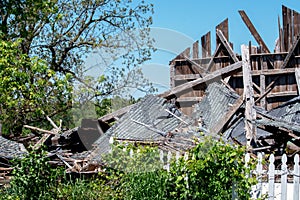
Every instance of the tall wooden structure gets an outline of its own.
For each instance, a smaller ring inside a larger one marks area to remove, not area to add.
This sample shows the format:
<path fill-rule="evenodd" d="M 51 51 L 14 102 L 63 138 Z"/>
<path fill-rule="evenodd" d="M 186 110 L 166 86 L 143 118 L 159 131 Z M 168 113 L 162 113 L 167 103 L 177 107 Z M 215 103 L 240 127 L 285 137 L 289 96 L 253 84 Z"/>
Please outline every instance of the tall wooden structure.
<path fill-rule="evenodd" d="M 201 58 L 199 58 L 199 41 L 194 42 L 192 50 L 188 48 L 170 62 L 170 81 L 171 89 L 159 96 L 167 98 L 176 98 L 182 111 L 186 114 L 191 114 L 193 110 L 193 105 L 200 101 L 205 94 L 205 90 L 208 84 L 213 81 L 221 81 L 229 88 L 235 91 L 242 96 L 244 92 L 244 79 L 242 65 L 246 62 L 242 60 L 242 56 L 233 51 L 233 45 L 229 40 L 228 18 L 216 26 L 216 49 L 211 53 L 211 31 L 201 37 Z M 248 17 L 245 11 L 239 11 L 242 19 L 259 45 L 258 47 L 247 44 L 249 61 L 247 61 L 250 66 L 250 76 L 255 105 L 260 106 L 267 110 L 274 108 L 291 99 L 299 95 L 300 81 L 299 82 L 300 54 L 300 14 L 282 5 L 282 28 L 278 21 L 279 36 L 276 45 L 275 50 L 271 52 Z"/>

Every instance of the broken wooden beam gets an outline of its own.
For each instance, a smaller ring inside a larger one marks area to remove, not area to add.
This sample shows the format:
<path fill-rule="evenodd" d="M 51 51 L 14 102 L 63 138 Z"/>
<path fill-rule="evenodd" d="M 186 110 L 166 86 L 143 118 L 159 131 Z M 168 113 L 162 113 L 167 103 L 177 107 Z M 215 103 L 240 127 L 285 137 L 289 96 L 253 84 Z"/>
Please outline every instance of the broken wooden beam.
<path fill-rule="evenodd" d="M 238 62 L 233 64 L 215 71 L 213 73 L 209 74 L 208 74 L 202 78 L 199 78 L 195 80 L 191 81 L 175 87 L 157 96 L 169 99 L 168 98 L 176 97 L 176 94 L 179 94 L 184 92 L 190 89 L 195 86 L 206 83 L 218 77 L 227 76 L 231 74 L 242 67 L 242 61 L 240 61 Z"/>
<path fill-rule="evenodd" d="M 217 35 L 219 38 L 221 42 L 226 49 L 230 56 L 234 62 L 238 62 L 239 60 L 236 56 L 229 43 L 225 36 L 223 34 L 221 30 L 217 30 Z"/>
<path fill-rule="evenodd" d="M 240 10 L 238 11 L 242 19 L 248 28 L 251 33 L 254 37 L 257 42 L 262 48 L 265 53 L 270 53 L 270 51 L 265 43 L 256 29 L 247 15 L 244 10 Z"/>

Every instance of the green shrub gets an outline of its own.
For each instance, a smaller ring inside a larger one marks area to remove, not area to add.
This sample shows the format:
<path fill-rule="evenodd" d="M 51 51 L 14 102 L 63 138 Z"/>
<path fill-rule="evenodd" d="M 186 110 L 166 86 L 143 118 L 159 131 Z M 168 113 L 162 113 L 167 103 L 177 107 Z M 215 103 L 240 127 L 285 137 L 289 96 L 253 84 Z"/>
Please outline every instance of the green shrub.
<path fill-rule="evenodd" d="M 239 146 L 234 146 L 208 139 L 204 142 L 202 142 L 189 152 L 190 159 L 186 160 L 182 158 L 179 161 L 172 163 L 169 176 L 167 183 L 167 197 L 173 199 L 201 199 L 205 200 L 207 199 L 222 200 L 226 199 L 231 200 L 234 187 L 234 192 L 238 195 L 238 199 L 250 199 L 250 191 L 251 185 L 255 183 L 254 179 L 245 176 L 250 173 L 251 166 L 245 167 L 244 159 L 245 155 L 245 149 Z"/>
<path fill-rule="evenodd" d="M 52 199 L 55 193 L 52 189 L 58 185 L 58 180 L 62 175 L 62 169 L 52 169 L 48 162 L 47 163 L 48 159 L 44 151 L 39 152 L 30 152 L 27 156 L 20 160 L 16 161 L 15 169 L 13 171 L 13 178 L 11 182 L 11 187 L 8 191 L 13 195 L 11 196 L 16 196 L 20 199 Z"/>

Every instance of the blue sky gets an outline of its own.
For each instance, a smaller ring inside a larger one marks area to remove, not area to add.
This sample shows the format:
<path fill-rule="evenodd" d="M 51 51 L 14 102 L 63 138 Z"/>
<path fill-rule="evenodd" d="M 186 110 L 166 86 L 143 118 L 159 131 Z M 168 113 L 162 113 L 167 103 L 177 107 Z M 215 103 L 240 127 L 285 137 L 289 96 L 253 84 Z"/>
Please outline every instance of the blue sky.
<path fill-rule="evenodd" d="M 229 21 L 229 40 L 234 43 L 234 51 L 240 54 L 240 45 L 247 44 L 251 41 L 253 45 L 257 44 L 242 20 L 237 10 L 245 10 L 252 22 L 271 51 L 273 51 L 275 46 L 275 41 L 278 36 L 278 15 L 282 20 L 282 4 L 299 12 L 300 12 L 300 1 L 294 0 L 281 1 L 279 0 L 265 0 L 259 1 L 251 0 L 244 0 L 240 1 L 232 0 L 223 1 L 219 0 L 204 1 L 190 0 L 183 1 L 177 0 L 168 1 L 164 0 L 158 1 L 152 1 L 154 5 L 153 26 L 152 24 L 153 35 L 157 42 L 156 46 L 158 50 L 154 54 L 152 59 L 143 66 L 145 76 L 147 77 L 157 85 L 160 85 L 160 92 L 168 88 L 169 74 L 168 62 L 179 53 L 192 44 L 195 40 L 200 40 L 201 36 L 211 31 L 212 41 L 215 41 L 215 27 L 227 17 Z M 214 42 L 212 45 L 212 52 L 215 48 Z"/>

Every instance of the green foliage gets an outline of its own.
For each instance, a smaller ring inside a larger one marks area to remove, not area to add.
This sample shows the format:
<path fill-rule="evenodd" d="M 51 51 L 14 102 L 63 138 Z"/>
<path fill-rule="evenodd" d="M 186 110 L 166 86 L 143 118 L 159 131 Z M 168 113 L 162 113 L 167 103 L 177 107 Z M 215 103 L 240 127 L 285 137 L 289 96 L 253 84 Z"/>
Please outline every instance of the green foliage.
<path fill-rule="evenodd" d="M 59 184 L 59 179 L 62 175 L 62 169 L 52 169 L 47 161 L 48 161 L 44 151 L 39 152 L 32 152 L 22 159 L 16 162 L 15 168 L 13 172 L 13 178 L 11 182 L 11 186 L 10 191 L 12 196 L 16 196 L 20 199 L 52 199 L 55 195 L 55 191 L 51 190 Z"/>
<path fill-rule="evenodd" d="M 167 186 L 167 192 L 169 197 L 176 199 L 221 199 L 219 200 L 228 199 L 232 199 L 232 191 L 233 187 L 239 199 L 250 199 L 250 188 L 256 181 L 252 178 L 247 178 L 246 175 L 250 173 L 251 166 L 249 163 L 249 167 L 245 167 L 244 159 L 245 153 L 245 149 L 238 146 L 234 146 L 209 139 L 206 141 L 201 143 L 189 153 L 190 158 L 186 162 L 182 157 L 178 162 L 174 162 L 171 168 Z"/>
<path fill-rule="evenodd" d="M 163 169 L 159 156 L 159 150 L 155 147 L 136 146 L 130 145 L 125 146 L 121 144 L 114 145 L 111 153 L 103 157 L 106 166 L 96 179 L 85 180 L 83 179 L 70 180 L 66 178 L 62 179 L 58 179 L 61 175 L 60 171 L 50 169 L 43 154 L 31 154 L 20 162 L 18 166 L 14 172 L 15 176 L 11 185 L 11 189 L 3 193 L 2 198 L 7 199 L 118 199 L 151 199 L 155 200 L 182 199 L 226 199 L 231 200 L 233 191 L 238 195 L 237 199 L 250 199 L 250 186 L 256 183 L 253 178 L 248 178 L 247 175 L 253 167 L 252 161 L 245 167 L 244 159 L 245 149 L 241 147 L 228 145 L 222 142 L 215 141 L 208 139 L 198 145 L 190 151 L 188 160 L 182 158 L 177 161 L 175 160 L 171 163 L 169 172 Z"/>
<path fill-rule="evenodd" d="M 47 114 L 55 121 L 61 118 L 67 127 L 71 126 L 74 113 L 69 110 L 73 105 L 80 110 L 77 114 L 81 111 L 82 95 L 84 102 L 91 101 L 93 105 L 97 100 L 101 100 L 126 88 L 136 88 L 143 89 L 147 87 L 147 92 L 154 90 L 151 84 L 144 78 L 137 66 L 150 57 L 152 50 L 152 40 L 149 36 L 149 27 L 152 22 L 153 5 L 142 1 L 122 0 L 107 0 L 103 1 L 95 0 L 86 1 L 82 0 L 20 0 L 10 1 L 0 1 L 0 65 L 1 75 L 0 92 L 5 92 L 0 101 L 1 106 L 0 110 L 5 133 L 21 134 L 23 124 L 37 125 L 41 128 L 47 129 L 44 118 Z M 100 56 L 99 60 L 103 60 L 101 67 L 107 68 L 105 76 L 100 69 L 92 79 L 83 73 L 89 68 L 85 66 L 85 58 L 92 52 L 97 52 L 95 56 Z M 77 83 L 76 81 L 83 83 L 84 88 L 76 87 L 71 87 L 70 82 Z M 74 93 L 70 96 L 71 88 Z M 118 63 L 113 65 L 114 61 Z"/>
<path fill-rule="evenodd" d="M 130 145 L 126 146 L 120 145 L 113 146 L 112 152 L 104 157 L 103 160 L 106 164 L 108 168 L 108 179 L 113 180 L 114 184 L 115 183 L 114 187 L 117 187 L 116 192 L 119 198 L 122 197 L 121 199 L 164 199 L 164 187 L 167 173 L 163 168 L 162 164 L 160 160 L 159 153 L 158 149 L 150 146 L 140 146 L 138 147 Z"/>
<path fill-rule="evenodd" d="M 69 83 L 70 75 L 59 75 L 57 74 L 47 66 L 45 62 L 37 58 L 29 58 L 26 54 L 22 54 L 19 49 L 20 45 L 20 41 L 12 42 L 8 42 L 0 40 L 0 112 L 1 112 L 0 121 L 3 123 L 4 133 L 12 133 L 14 134 L 22 132 L 22 125 L 27 124 L 35 125 L 38 121 L 39 127 L 43 128 L 45 124 L 41 123 L 43 120 L 46 114 L 50 116 L 62 110 L 66 110 L 70 104 L 72 87 Z M 65 116 L 61 115 L 62 119 Z"/>

